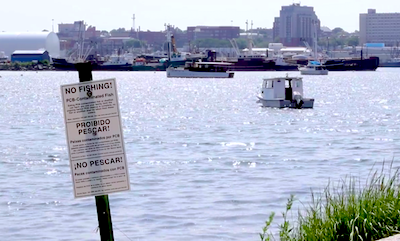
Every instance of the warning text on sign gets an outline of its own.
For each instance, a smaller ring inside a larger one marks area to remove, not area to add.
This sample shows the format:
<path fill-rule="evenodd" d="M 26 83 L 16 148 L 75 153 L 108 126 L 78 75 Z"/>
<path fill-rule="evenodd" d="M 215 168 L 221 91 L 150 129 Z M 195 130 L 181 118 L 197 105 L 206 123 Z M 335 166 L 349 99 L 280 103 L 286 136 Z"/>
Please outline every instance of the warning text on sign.
<path fill-rule="evenodd" d="M 87 82 L 61 86 L 68 147 L 75 197 L 81 197 L 97 195 L 103 195 L 114 192 L 125 191 L 130 189 L 127 165 L 123 139 L 123 131 L 121 127 L 121 120 L 118 102 L 118 98 L 115 79 Z"/>

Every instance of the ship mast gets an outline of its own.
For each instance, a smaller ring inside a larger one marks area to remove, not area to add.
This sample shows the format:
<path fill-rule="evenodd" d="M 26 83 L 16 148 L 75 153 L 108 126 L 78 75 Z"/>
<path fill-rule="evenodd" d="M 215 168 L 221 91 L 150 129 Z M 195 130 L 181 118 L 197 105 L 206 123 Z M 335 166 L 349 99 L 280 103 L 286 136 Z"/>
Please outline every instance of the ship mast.
<path fill-rule="evenodd" d="M 78 62 L 83 62 L 85 61 L 84 56 L 84 50 L 85 32 L 85 24 L 83 20 L 79 22 L 79 35 L 78 44 L 79 42 L 78 51 L 78 58 L 77 56 Z"/>
<path fill-rule="evenodd" d="M 171 39 L 172 37 L 170 29 L 170 25 L 168 25 L 170 24 L 166 25 L 166 29 L 167 35 L 166 33 L 167 41 L 167 49 L 168 61 L 171 61 Z"/>
<path fill-rule="evenodd" d="M 253 45 L 253 41 L 252 36 L 253 38 L 253 32 L 252 34 L 253 30 L 253 20 L 251 20 L 251 25 L 250 36 L 249 49 L 250 55 L 253 55 L 253 51 L 252 49 Z"/>
<path fill-rule="evenodd" d="M 248 50 L 248 54 L 246 55 L 253 55 L 252 46 L 252 42 L 251 35 L 249 38 L 248 27 L 248 20 L 246 20 L 246 34 L 247 38 Z M 253 25 L 253 22 L 251 22 L 251 29 Z"/>
<path fill-rule="evenodd" d="M 313 26 L 313 30 L 314 34 L 313 35 L 314 55 L 315 61 L 318 61 L 317 45 L 317 25 L 315 20 L 312 21 Z"/>

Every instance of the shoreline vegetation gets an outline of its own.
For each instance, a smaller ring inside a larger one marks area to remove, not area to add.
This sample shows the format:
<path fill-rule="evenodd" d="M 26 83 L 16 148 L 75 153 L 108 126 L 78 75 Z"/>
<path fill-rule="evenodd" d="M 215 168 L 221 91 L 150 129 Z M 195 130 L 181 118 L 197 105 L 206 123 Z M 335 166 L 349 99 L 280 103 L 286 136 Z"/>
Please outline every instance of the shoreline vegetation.
<path fill-rule="evenodd" d="M 54 69 L 48 61 L 44 61 L 40 62 L 20 62 L 4 63 L 0 63 L 0 71 L 26 71 L 30 70 L 34 71 L 43 70 L 54 70 Z"/>
<path fill-rule="evenodd" d="M 393 160 L 387 171 L 384 163 L 382 169 L 375 171 L 371 170 L 365 183 L 360 182 L 360 178 L 356 178 L 351 176 L 342 180 L 335 184 L 330 183 L 323 189 L 321 194 L 317 194 L 311 190 L 311 203 L 307 205 L 303 204 L 302 210 L 299 210 L 294 221 L 289 221 L 288 215 L 293 213 L 292 208 L 293 204 L 296 200 L 294 195 L 290 196 L 286 206 L 286 210 L 282 213 L 283 219 L 283 223 L 279 225 L 278 239 L 269 230 L 273 222 L 275 213 L 271 213 L 263 228 L 261 233 L 259 234 L 261 241 L 266 241 L 279 240 L 284 241 L 327 240 L 354 240 L 377 240 L 391 236 L 400 233 L 400 195 L 399 168 L 393 169 Z"/>

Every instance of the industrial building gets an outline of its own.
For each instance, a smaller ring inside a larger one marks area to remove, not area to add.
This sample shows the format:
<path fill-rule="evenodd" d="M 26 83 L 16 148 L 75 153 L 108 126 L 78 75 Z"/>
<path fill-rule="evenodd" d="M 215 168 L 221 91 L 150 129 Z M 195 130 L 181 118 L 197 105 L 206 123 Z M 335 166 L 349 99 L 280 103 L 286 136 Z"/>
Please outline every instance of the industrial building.
<path fill-rule="evenodd" d="M 0 51 L 4 52 L 5 56 L 10 56 L 17 50 L 25 50 L 34 51 L 42 49 L 46 50 L 51 57 L 59 57 L 60 53 L 60 41 L 56 33 L 52 32 L 6 32 L 0 32 Z"/>
<path fill-rule="evenodd" d="M 383 43 L 387 46 L 398 46 L 400 39 L 400 13 L 376 13 L 376 9 L 368 9 L 368 13 L 360 13 L 360 33 L 360 44 L 362 45 L 366 43 Z"/>
<path fill-rule="evenodd" d="M 49 64 L 51 60 L 48 51 L 44 50 L 16 50 L 11 56 L 11 62 L 42 62 L 47 61 Z"/>
<path fill-rule="evenodd" d="M 286 46 L 290 46 L 294 47 L 299 46 L 304 46 L 304 42 L 306 42 L 312 46 L 313 38 L 314 34 L 318 35 L 320 28 L 320 22 L 317 16 L 314 11 L 313 7 L 304 6 L 300 6 L 297 2 L 289 6 L 282 6 L 279 18 L 275 18 L 274 27 L 274 40 L 279 37 L 280 42 Z"/>

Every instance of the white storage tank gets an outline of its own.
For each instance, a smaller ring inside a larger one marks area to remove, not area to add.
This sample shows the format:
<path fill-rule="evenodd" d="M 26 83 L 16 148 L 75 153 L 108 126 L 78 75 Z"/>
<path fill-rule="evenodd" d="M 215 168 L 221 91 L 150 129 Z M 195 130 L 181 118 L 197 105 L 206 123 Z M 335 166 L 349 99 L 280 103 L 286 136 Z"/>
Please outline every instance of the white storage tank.
<path fill-rule="evenodd" d="M 60 41 L 56 33 L 52 32 L 0 32 L 0 51 L 3 51 L 7 56 L 11 56 L 14 51 L 19 50 L 35 50 L 44 49 L 48 51 L 50 56 L 54 58 L 60 56 Z"/>

